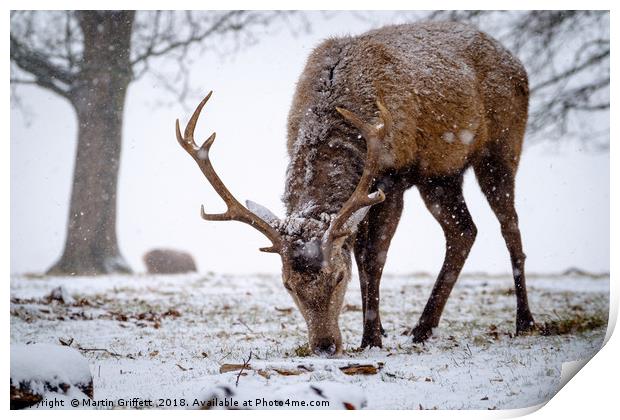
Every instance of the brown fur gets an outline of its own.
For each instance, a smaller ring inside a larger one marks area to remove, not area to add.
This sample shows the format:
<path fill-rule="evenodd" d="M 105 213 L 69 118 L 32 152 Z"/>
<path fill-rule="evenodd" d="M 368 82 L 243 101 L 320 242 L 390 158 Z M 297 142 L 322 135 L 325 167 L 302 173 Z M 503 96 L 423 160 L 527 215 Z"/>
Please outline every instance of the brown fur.
<path fill-rule="evenodd" d="M 524 273 L 524 257 L 514 200 L 514 183 L 527 119 L 528 101 L 528 76 L 519 61 L 490 37 L 467 25 L 446 22 L 388 26 L 359 36 L 330 39 L 318 46 L 312 53 L 298 83 L 289 116 L 288 133 L 289 162 L 283 199 L 288 213 L 283 221 L 255 203 L 247 202 L 248 208 L 241 205 L 225 186 L 211 165 L 208 152 L 216 137 L 214 132 L 200 148 L 194 141 L 194 129 L 199 116 L 211 93 L 200 103 L 182 134 L 177 120 L 177 138 L 227 205 L 227 211 L 220 214 L 201 213 L 204 220 L 244 222 L 268 236 L 273 246 L 261 250 L 281 254 L 283 282 L 306 320 L 310 347 L 315 353 L 333 355 L 343 351 L 338 321 L 351 271 L 351 250 L 354 254 L 360 277 L 364 323 L 361 347 L 381 345 L 382 330 L 379 308 L 379 285 L 389 246 L 401 216 L 404 191 L 416 185 L 428 209 L 443 228 L 446 241 L 445 261 L 417 326 L 411 332 L 414 341 L 424 341 L 438 324 L 440 316 L 476 237 L 477 230 L 462 196 L 463 172 L 472 166 L 482 190 L 498 219 L 511 258 L 517 301 L 517 334 L 535 327 L 528 305 Z"/>
<path fill-rule="evenodd" d="M 331 271 L 318 269 L 321 255 L 295 252 L 291 244 L 283 256 L 283 280 L 308 322 L 310 343 L 315 348 L 327 348 L 324 343 L 342 346 L 337 321 L 350 271 L 349 251 L 353 248 L 360 275 L 364 316 L 363 346 L 381 346 L 381 329 L 379 311 L 379 284 L 389 245 L 402 211 L 404 190 L 417 185 L 426 204 L 444 230 L 447 247 L 445 262 L 419 324 L 412 332 L 415 342 L 426 339 L 438 322 L 445 303 L 475 239 L 476 229 L 462 197 L 462 176 L 467 167 L 473 167 L 482 188 L 498 218 L 511 255 L 517 293 L 517 332 L 528 330 L 534 325 L 528 306 L 523 273 L 524 258 L 514 205 L 514 182 L 527 118 L 528 84 L 526 72 L 520 62 L 494 40 L 470 26 L 446 22 L 388 26 L 359 36 L 330 39 L 319 45 L 312 53 L 300 78 L 289 116 L 288 135 L 289 164 L 284 199 L 288 218 L 279 226 L 289 243 L 308 244 L 321 238 L 333 216 L 355 189 L 364 165 L 365 140 L 334 109 L 342 106 L 370 122 L 376 119 L 376 99 L 381 96 L 394 121 L 392 132 L 386 138 L 375 186 L 386 192 L 386 201 L 373 207 L 357 228 L 357 234 L 341 245 L 339 262 Z M 342 276 L 346 281 L 337 282 L 334 276 Z"/>

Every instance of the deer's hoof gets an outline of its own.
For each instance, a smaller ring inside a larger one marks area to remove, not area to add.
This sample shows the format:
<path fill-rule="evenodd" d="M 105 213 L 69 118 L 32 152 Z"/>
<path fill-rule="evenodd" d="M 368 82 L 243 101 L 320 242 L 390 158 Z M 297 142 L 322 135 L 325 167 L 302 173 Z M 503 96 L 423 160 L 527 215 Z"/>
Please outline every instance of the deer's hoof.
<path fill-rule="evenodd" d="M 538 331 L 538 327 L 533 318 L 531 314 L 527 315 L 529 316 L 518 317 L 516 323 L 516 335 L 526 335 Z"/>
<path fill-rule="evenodd" d="M 422 343 L 432 336 L 432 328 L 418 324 L 418 325 L 411 330 L 410 334 L 414 343 Z"/>
<path fill-rule="evenodd" d="M 363 335 L 361 344 L 360 348 L 364 349 L 365 348 L 369 348 L 374 347 L 381 348 L 382 346 L 382 336 L 380 332 L 378 330 L 377 334 L 365 334 Z"/>

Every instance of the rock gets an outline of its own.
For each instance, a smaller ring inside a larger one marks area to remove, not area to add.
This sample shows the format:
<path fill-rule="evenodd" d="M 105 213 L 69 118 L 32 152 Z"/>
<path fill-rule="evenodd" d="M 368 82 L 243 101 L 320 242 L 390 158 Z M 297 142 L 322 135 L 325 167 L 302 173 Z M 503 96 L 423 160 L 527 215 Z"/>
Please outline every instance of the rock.
<path fill-rule="evenodd" d="M 51 303 L 55 301 L 64 304 L 70 305 L 76 302 L 61 285 L 51 290 L 50 294 L 44 297 L 44 300 L 49 303 Z"/>
<path fill-rule="evenodd" d="M 154 249 L 143 255 L 143 260 L 149 274 L 174 274 L 192 272 L 198 271 L 197 270 L 195 262 L 190 253 L 169 249 Z"/>
<path fill-rule="evenodd" d="M 12 344 L 10 350 L 11 363 L 10 382 L 10 409 L 17 409 L 27 408 L 41 401 L 48 394 L 75 395 L 78 391 L 93 399 L 93 381 L 88 362 L 77 350 L 63 345 L 42 344 Z"/>

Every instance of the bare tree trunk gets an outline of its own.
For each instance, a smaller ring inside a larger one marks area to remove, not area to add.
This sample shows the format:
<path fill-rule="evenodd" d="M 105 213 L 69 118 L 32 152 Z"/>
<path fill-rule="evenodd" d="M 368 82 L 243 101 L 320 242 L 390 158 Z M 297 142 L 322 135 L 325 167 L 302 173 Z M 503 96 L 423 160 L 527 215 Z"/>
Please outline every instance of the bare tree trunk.
<path fill-rule="evenodd" d="M 69 213 L 68 228 L 64 251 L 59 261 L 48 270 L 48 274 L 91 275 L 111 273 L 129 273 L 131 269 L 122 256 L 117 243 L 116 222 L 117 183 L 120 159 L 123 113 L 127 89 L 132 77 L 129 54 L 134 11 L 89 11 L 78 13 L 84 37 L 84 52 L 79 79 L 71 94 L 71 101 L 76 111 L 79 125 L 77 150 Z"/>

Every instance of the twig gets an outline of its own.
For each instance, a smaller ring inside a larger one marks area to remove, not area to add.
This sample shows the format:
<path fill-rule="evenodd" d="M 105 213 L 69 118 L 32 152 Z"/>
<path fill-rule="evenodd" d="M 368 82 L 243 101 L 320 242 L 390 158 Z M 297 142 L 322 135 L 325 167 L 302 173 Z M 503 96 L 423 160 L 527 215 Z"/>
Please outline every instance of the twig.
<path fill-rule="evenodd" d="M 469 345 L 470 344 L 466 344 L 467 351 L 466 349 L 464 352 L 468 358 L 471 358 L 473 354 L 471 349 Z"/>
<path fill-rule="evenodd" d="M 106 349 L 96 348 L 87 348 L 79 347 L 77 348 L 81 351 L 90 352 L 94 352 L 98 351 L 107 353 L 112 356 L 120 358 L 125 356 L 122 355 L 118 353 L 116 353 Z"/>
<path fill-rule="evenodd" d="M 254 332 L 240 317 L 237 321 L 241 324 L 247 328 L 250 333 L 254 333 Z"/>
<path fill-rule="evenodd" d="M 261 332 L 256 332 L 251 328 L 240 318 L 238 318 L 237 322 L 244 326 L 251 334 L 257 334 L 262 337 L 264 337 L 264 334 Z"/>
<path fill-rule="evenodd" d="M 235 386 L 238 387 L 239 380 L 242 373 L 246 367 L 249 368 L 249 363 L 252 357 L 252 351 L 250 350 L 249 354 L 248 359 L 243 362 L 243 365 L 240 370 L 237 376 Z"/>
<path fill-rule="evenodd" d="M 180 368 L 183 371 L 191 370 L 194 368 L 186 368 L 181 365 L 178 363 L 175 365 Z"/>
<path fill-rule="evenodd" d="M 218 364 L 219 363 L 222 361 L 231 354 L 232 354 L 232 351 L 229 351 L 228 353 L 218 360 Z"/>
<path fill-rule="evenodd" d="M 68 338 L 70 339 L 65 339 L 61 337 L 58 338 L 58 339 L 61 345 L 70 347 L 73 342 L 74 342 L 74 338 L 72 337 Z"/>

